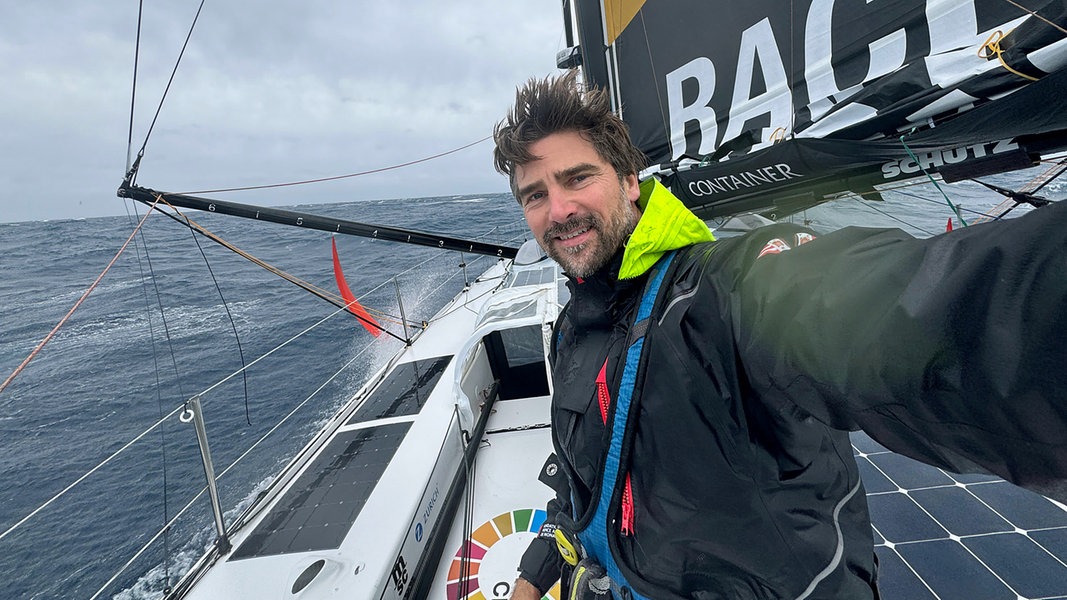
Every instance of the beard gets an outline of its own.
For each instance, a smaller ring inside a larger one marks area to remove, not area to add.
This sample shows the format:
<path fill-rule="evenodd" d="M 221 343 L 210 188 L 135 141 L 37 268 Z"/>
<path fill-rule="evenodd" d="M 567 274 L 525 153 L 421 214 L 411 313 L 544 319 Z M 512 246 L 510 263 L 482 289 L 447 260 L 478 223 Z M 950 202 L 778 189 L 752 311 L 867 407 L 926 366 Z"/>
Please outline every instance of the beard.
<path fill-rule="evenodd" d="M 545 231 L 542 237 L 541 244 L 549 256 L 563 267 L 564 271 L 573 277 L 586 278 L 598 271 L 607 264 L 633 231 L 640 218 L 640 213 L 620 188 L 619 195 L 619 205 L 607 215 L 607 222 L 596 215 L 591 214 L 572 218 L 565 222 L 554 225 Z M 580 245 L 567 248 L 560 248 L 554 245 L 555 238 L 582 231 L 587 229 L 595 233 L 592 239 Z"/>

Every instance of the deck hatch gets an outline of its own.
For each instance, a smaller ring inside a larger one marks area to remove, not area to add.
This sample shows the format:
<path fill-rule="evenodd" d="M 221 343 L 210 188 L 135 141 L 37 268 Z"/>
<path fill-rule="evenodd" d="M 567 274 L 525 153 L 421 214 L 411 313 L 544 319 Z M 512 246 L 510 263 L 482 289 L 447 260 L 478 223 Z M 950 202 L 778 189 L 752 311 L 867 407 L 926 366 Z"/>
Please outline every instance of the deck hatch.
<path fill-rule="evenodd" d="M 335 549 L 339 547 L 410 427 L 411 423 L 396 423 L 340 433 L 300 477 L 275 507 L 231 556 L 231 560 L 303 552 Z"/>
<path fill-rule="evenodd" d="M 451 355 L 419 360 L 398 365 L 370 395 L 347 423 L 348 425 L 383 418 L 405 416 L 418 414 L 452 357 Z"/>

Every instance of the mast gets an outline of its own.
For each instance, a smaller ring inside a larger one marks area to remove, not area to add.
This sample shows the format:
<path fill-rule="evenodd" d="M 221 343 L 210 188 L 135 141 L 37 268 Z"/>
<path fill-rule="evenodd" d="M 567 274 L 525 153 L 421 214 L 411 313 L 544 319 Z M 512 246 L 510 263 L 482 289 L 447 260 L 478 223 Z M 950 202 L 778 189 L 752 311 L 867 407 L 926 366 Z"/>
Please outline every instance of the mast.
<path fill-rule="evenodd" d="M 580 53 L 584 78 L 587 86 L 610 89 L 610 83 L 607 56 L 607 48 L 604 42 L 604 27 L 602 5 L 602 0 L 573 0 L 577 23 L 578 43 L 577 47 Z"/>

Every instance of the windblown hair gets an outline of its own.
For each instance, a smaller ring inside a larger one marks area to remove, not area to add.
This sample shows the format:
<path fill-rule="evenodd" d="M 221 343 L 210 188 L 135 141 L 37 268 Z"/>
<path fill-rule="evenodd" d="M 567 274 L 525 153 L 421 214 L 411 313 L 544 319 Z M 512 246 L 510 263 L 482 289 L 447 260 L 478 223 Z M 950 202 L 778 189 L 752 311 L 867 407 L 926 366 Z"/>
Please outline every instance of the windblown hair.
<path fill-rule="evenodd" d="M 626 124 L 611 111 L 607 94 L 601 89 L 583 90 L 577 78 L 577 71 L 571 70 L 562 76 L 531 79 L 517 92 L 515 105 L 504 120 L 498 123 L 494 130 L 495 149 L 494 158 L 496 170 L 508 177 L 513 193 L 517 192 L 515 182 L 515 167 L 527 164 L 539 158 L 529 151 L 530 145 L 554 133 L 575 131 L 591 142 L 598 155 L 615 169 L 619 177 L 638 173 L 646 166 L 647 160 L 643 153 L 632 144 Z"/>

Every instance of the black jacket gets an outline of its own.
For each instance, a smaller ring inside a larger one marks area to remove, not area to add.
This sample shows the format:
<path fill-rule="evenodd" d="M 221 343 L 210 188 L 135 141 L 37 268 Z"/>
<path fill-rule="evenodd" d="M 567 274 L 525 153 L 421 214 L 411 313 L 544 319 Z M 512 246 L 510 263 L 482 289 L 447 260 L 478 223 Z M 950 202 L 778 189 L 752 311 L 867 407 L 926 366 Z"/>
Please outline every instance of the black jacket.
<path fill-rule="evenodd" d="M 635 530 L 628 536 L 614 528 L 608 536 L 620 565 L 637 591 L 650 597 L 749 598 L 867 598 L 875 596 L 875 569 L 867 508 L 846 431 L 861 428 L 890 449 L 956 472 L 985 470 L 1063 501 L 1067 474 L 1067 349 L 1067 205 L 1003 223 L 972 227 L 921 241 L 895 230 L 848 228 L 798 247 L 795 226 L 771 226 L 741 237 L 686 248 L 675 261 L 653 315 L 634 397 L 635 407 L 621 463 L 632 479 Z M 572 287 L 572 300 L 564 312 L 554 359 L 553 436 L 557 454 L 571 487 L 548 506 L 556 524 L 579 528 L 598 483 L 607 434 L 596 398 L 595 379 L 606 359 L 610 396 L 616 397 L 623 344 L 644 280 L 617 281 L 618 260 L 601 273 Z M 559 574 L 560 561 L 548 539 L 538 539 L 523 558 L 521 574 L 544 590 Z M 772 238 L 794 248 L 779 254 Z M 621 490 L 616 490 L 613 509 L 617 520 Z"/>

